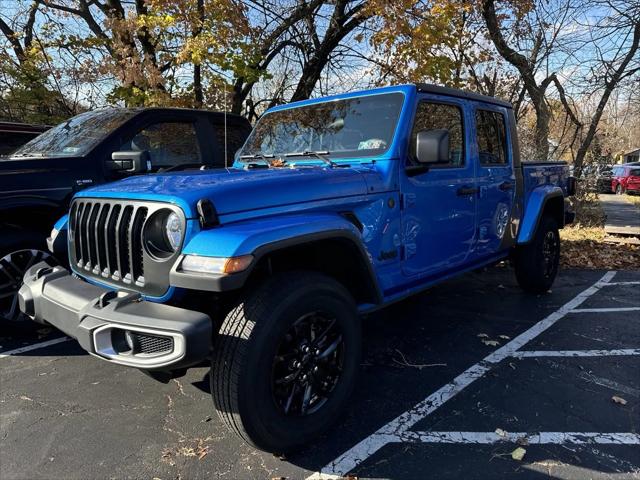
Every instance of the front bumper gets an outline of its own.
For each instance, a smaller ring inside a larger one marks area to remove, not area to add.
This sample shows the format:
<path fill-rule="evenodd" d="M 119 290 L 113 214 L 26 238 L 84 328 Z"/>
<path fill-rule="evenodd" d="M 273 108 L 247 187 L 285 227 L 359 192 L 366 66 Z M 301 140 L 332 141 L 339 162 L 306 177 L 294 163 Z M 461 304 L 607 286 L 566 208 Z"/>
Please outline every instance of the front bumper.
<path fill-rule="evenodd" d="M 209 357 L 212 343 L 212 322 L 206 314 L 162 304 L 144 301 L 139 294 L 125 291 L 115 291 L 90 284 L 73 276 L 63 267 L 50 268 L 44 263 L 38 263 L 26 272 L 23 285 L 19 292 L 20 309 L 36 322 L 50 324 L 77 340 L 83 349 L 92 354 L 110 362 L 148 370 L 172 370 L 194 365 Z"/>

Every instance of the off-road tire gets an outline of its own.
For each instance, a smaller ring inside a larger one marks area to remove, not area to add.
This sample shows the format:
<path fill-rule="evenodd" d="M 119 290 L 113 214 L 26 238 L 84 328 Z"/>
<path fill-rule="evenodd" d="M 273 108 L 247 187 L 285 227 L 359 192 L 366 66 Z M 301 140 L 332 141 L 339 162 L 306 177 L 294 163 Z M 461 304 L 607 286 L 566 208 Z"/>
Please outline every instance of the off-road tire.
<path fill-rule="evenodd" d="M 227 315 L 215 341 L 211 372 L 212 397 L 219 416 L 228 428 L 246 442 L 257 448 L 275 453 L 287 453 L 310 442 L 333 424 L 346 408 L 357 378 L 361 355 L 361 326 L 354 300 L 347 290 L 336 280 L 320 273 L 302 271 L 276 274 L 260 286 L 247 294 Z M 341 330 L 343 341 L 342 370 L 331 393 L 318 410 L 305 416 L 289 416 L 278 409 L 272 384 L 272 369 L 283 338 L 300 316 L 320 309 L 335 318 Z"/>
<path fill-rule="evenodd" d="M 29 318 L 15 309 L 18 305 L 14 306 L 14 313 L 8 305 L 17 300 L 14 296 L 22 284 L 21 276 L 26 267 L 33 266 L 27 262 L 37 263 L 41 261 L 46 261 L 51 265 L 57 265 L 58 261 L 47 251 L 44 235 L 25 230 L 11 230 L 0 238 L 0 293 L 1 297 L 0 304 L 0 323 L 3 329 L 14 329 L 21 330 L 34 328 L 37 324 L 31 322 Z M 5 297 L 9 292 L 14 292 L 10 297 Z M 27 257 L 35 253 L 32 260 Z"/>
<path fill-rule="evenodd" d="M 560 248 L 560 238 L 556 220 L 549 216 L 543 216 L 531 242 L 517 247 L 514 256 L 515 274 L 520 287 L 527 292 L 539 294 L 547 292 L 551 287 L 559 270 Z M 545 242 L 553 242 L 550 258 L 545 262 Z"/>

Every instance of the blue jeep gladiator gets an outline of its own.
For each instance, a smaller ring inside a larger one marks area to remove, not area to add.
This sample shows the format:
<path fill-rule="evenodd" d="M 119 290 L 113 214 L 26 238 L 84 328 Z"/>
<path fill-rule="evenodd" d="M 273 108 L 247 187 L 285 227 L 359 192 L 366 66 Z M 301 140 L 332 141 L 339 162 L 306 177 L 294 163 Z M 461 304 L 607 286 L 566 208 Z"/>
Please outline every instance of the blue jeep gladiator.
<path fill-rule="evenodd" d="M 134 177 L 76 193 L 68 214 L 55 224 L 49 244 L 66 237 L 72 272 L 38 263 L 27 271 L 19 296 L 21 310 L 35 321 L 52 324 L 75 339 L 90 354 L 113 363 L 139 368 L 160 380 L 175 378 L 192 366 L 210 365 L 212 396 L 222 421 L 243 439 L 261 449 L 284 453 L 313 439 L 341 414 L 355 385 L 361 354 L 361 315 L 426 289 L 452 276 L 511 258 L 519 284 L 528 292 L 547 292 L 558 272 L 560 241 L 558 230 L 573 219 L 564 204 L 575 186 L 564 163 L 522 164 L 519 154 L 512 106 L 498 99 L 422 84 L 390 87 L 299 102 L 272 108 L 262 116 L 237 156 L 233 168 L 214 171 L 179 171 Z"/>

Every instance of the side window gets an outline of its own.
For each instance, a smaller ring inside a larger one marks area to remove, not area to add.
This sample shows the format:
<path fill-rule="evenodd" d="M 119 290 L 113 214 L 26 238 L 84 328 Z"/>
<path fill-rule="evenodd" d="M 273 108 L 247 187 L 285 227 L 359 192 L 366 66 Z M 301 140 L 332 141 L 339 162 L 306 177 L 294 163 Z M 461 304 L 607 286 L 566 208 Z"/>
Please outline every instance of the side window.
<path fill-rule="evenodd" d="M 425 102 L 420 102 L 418 105 L 412 133 L 410 140 L 410 158 L 415 159 L 415 148 L 417 133 L 421 131 L 428 130 L 445 129 L 449 131 L 450 151 L 449 163 L 443 165 L 449 167 L 460 167 L 464 165 L 464 141 L 462 117 L 462 113 L 459 107 L 448 104 Z"/>
<path fill-rule="evenodd" d="M 141 130 L 129 141 L 122 145 L 121 150 L 148 151 L 153 169 L 173 166 L 184 163 L 201 163 L 201 155 L 194 123 L 172 122 L 164 122 L 151 125 Z"/>
<path fill-rule="evenodd" d="M 482 110 L 476 110 L 476 135 L 479 154 L 480 165 L 499 165 L 508 163 L 507 155 L 506 134 L 504 116 L 497 112 Z"/>

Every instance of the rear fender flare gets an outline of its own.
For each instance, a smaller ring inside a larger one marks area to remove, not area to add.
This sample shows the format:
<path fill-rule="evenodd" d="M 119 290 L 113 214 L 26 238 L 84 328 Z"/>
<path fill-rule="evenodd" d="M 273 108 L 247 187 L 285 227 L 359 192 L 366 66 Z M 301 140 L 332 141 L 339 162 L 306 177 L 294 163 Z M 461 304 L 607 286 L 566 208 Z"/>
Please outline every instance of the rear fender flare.
<path fill-rule="evenodd" d="M 564 196 L 562 189 L 557 186 L 542 186 L 534 189 L 527 200 L 525 208 L 525 212 L 517 239 L 517 244 L 525 244 L 531 241 L 536 231 L 546 207 L 550 200 L 559 198 L 563 200 Z M 564 225 L 558 225 L 561 227 Z"/>

